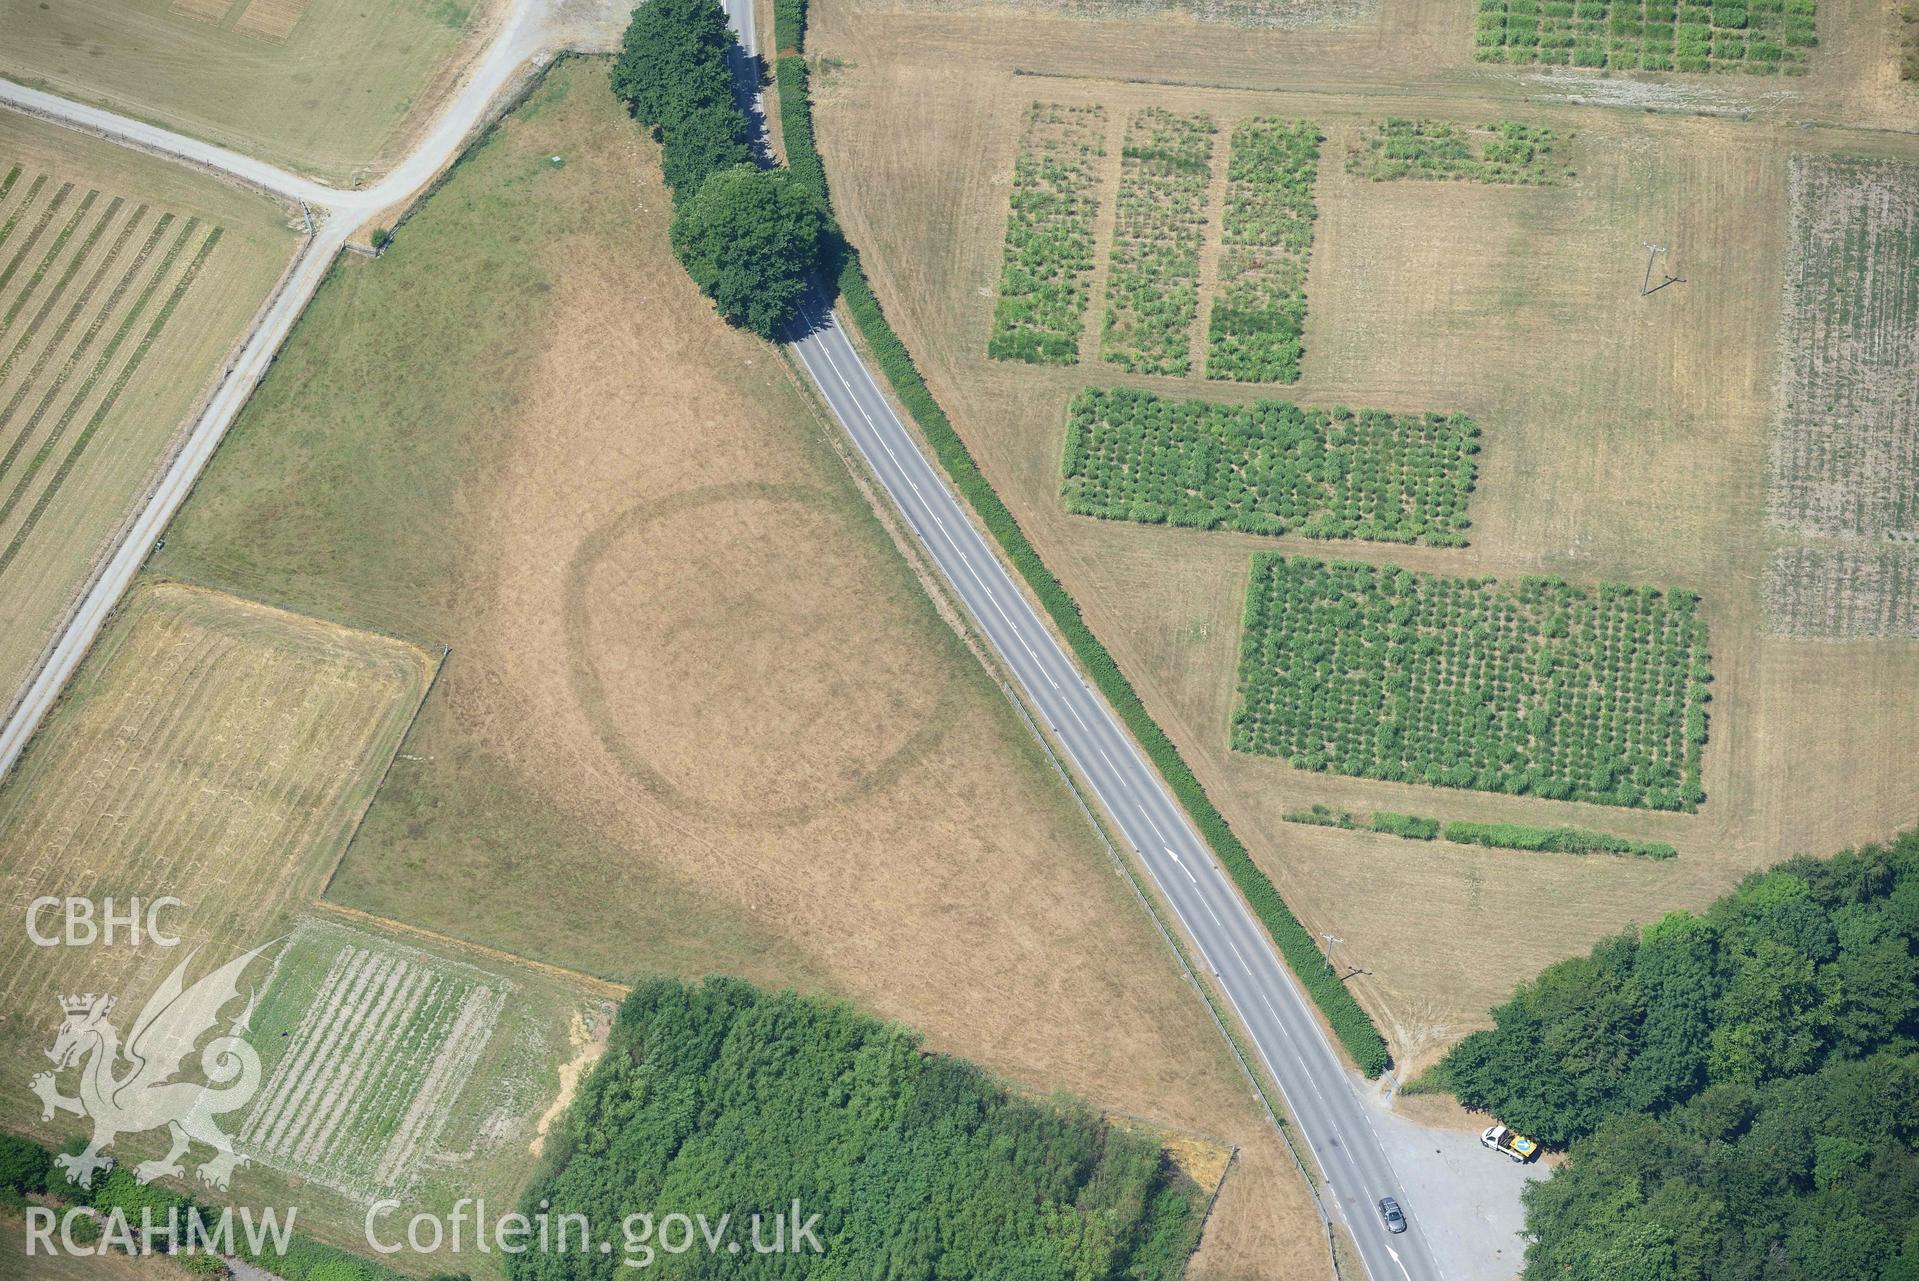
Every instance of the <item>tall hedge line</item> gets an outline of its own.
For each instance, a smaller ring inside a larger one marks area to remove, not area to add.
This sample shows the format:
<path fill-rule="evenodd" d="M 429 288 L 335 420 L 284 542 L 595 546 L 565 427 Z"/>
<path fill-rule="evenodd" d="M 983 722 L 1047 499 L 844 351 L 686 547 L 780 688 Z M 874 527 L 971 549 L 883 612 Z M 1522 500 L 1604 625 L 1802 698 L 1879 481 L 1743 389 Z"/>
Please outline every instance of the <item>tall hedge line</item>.
<path fill-rule="evenodd" d="M 807 14 L 807 0 L 775 0 L 775 53 L 782 56 L 789 51 L 796 53 L 802 51 Z"/>
<path fill-rule="evenodd" d="M 1391 1064 L 1387 1047 L 1376 1026 L 1331 969 L 1312 936 L 1296 918 L 1213 804 L 1171 740 L 1146 710 L 1131 683 L 1082 618 L 1076 603 L 1047 567 L 978 467 L 919 373 L 907 349 L 889 324 L 850 245 L 837 283 L 850 315 L 902 404 L 915 419 L 959 492 L 965 497 L 1047 611 L 1078 658 L 1169 785 L 1272 936 L 1299 981 L 1306 988 L 1355 1062 L 1371 1078 Z M 828 188 L 814 138 L 803 58 L 789 55 L 775 65 L 788 165 L 825 196 Z"/>

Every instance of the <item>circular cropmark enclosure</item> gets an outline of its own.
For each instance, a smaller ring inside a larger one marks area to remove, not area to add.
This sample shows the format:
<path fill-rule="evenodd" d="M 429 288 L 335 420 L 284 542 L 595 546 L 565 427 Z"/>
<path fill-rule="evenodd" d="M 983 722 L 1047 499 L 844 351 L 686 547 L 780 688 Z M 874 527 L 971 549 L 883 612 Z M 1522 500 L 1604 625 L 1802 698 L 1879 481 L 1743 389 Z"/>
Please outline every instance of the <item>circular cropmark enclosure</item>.
<path fill-rule="evenodd" d="M 947 720 L 946 696 L 930 662 L 888 638 L 913 622 L 886 592 L 861 579 L 858 536 L 832 496 L 804 486 L 745 484 L 706 487 L 630 508 L 583 540 L 568 569 L 565 593 L 567 640 L 574 694 L 602 744 L 634 781 L 674 806 L 744 822 L 790 822 L 884 784 L 939 737 Z"/>

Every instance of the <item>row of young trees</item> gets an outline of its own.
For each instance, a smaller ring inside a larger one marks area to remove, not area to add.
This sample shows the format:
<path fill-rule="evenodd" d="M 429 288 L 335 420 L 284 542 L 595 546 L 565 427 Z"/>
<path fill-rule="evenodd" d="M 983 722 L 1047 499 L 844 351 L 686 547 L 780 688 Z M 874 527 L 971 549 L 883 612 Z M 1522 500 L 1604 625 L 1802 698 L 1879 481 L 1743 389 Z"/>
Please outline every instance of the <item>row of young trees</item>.
<path fill-rule="evenodd" d="M 734 1214 L 742 1224 L 753 1210 L 783 1210 L 796 1199 L 820 1245 L 750 1260 L 766 1276 L 1175 1280 L 1197 1240 L 1204 1195 L 1148 1137 L 1119 1129 L 1073 1104 L 1023 1101 L 962 1060 L 924 1053 L 910 1033 L 838 1004 L 760 992 L 741 981 L 715 978 L 693 988 L 664 978 L 644 983 L 622 1004 L 606 1053 L 584 1083 L 554 1141 L 549 1168 L 528 1188 L 526 1210 L 585 1214 L 592 1223 L 617 1223 L 631 1213 Z M 562 1281 L 631 1275 L 616 1257 L 551 1253 L 508 1260 L 512 1281 Z M 738 1263 L 693 1252 L 657 1257 L 652 1268 L 668 1277 L 738 1272 Z"/>
<path fill-rule="evenodd" d="M 1569 1165 L 1528 1192 L 1528 1278 L 1654 1281 L 1868 1281 L 1919 1278 L 1919 920 L 1919 831 L 1823 861 L 1801 857 L 1749 878 L 1702 915 L 1675 912 L 1649 928 L 1606 940 L 1585 956 L 1550 967 L 1494 1012 L 1495 1028 L 1469 1036 L 1442 1061 L 1438 1075 L 1460 1099 L 1552 1145 L 1571 1145 Z"/>
<path fill-rule="evenodd" d="M 677 207 L 670 235 L 676 256 L 728 321 L 772 339 L 779 337 L 796 316 L 822 262 L 828 242 L 828 216 L 819 195 L 784 170 L 758 167 L 751 143 L 753 125 L 737 100 L 735 78 L 736 41 L 717 0 L 651 0 L 634 11 L 611 80 L 613 90 L 662 143 L 662 172 Z"/>

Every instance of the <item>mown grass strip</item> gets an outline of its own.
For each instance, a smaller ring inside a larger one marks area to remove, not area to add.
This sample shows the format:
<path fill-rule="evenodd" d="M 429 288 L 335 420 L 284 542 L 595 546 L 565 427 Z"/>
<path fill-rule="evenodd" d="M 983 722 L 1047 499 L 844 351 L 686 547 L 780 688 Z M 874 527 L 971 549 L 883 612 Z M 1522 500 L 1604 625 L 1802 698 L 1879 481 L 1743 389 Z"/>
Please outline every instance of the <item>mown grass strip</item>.
<path fill-rule="evenodd" d="M 865 277 L 856 252 L 849 247 L 837 282 L 848 311 L 896 395 L 922 430 L 950 478 L 1042 604 L 1071 649 L 1164 778 L 1270 934 L 1294 974 L 1322 1012 L 1342 1045 L 1368 1077 L 1379 1076 L 1392 1062 L 1382 1035 L 1342 982 L 1330 971 L 1326 958 L 1211 801 L 1174 744 L 1144 707 L 1131 683 L 1082 618 L 1075 602 L 1047 567 L 1011 513 L 979 471 L 966 446 L 927 387 L 904 344 L 890 326 Z M 823 166 L 815 148 L 802 59 L 782 57 L 776 66 L 786 147 L 791 167 L 827 196 Z"/>
<path fill-rule="evenodd" d="M 201 246 L 89 421 L 70 449 L 4 553 L 0 553 L 0 574 L 4 574 L 77 463 L 87 446 L 142 363 L 220 240 L 223 229 L 215 226 Z"/>
<path fill-rule="evenodd" d="M 30 185 L 20 205 L 0 228 L 0 248 L 4 246 L 15 230 L 22 218 L 30 212 L 47 179 L 45 175 L 37 175 Z"/>
<path fill-rule="evenodd" d="M 20 355 L 43 327 L 69 286 L 96 249 L 100 239 L 126 202 L 121 198 L 115 197 L 69 262 L 65 270 L 4 360 L 0 362 L 0 385 L 4 385 Z M 57 333 L 42 354 L 42 362 L 56 346 L 61 335 Z"/>
<path fill-rule="evenodd" d="M 19 248 L 4 270 L 0 270 L 0 293 L 4 292 L 21 265 L 45 231 L 73 188 L 73 184 L 68 183 L 59 188 L 42 213 L 33 230 Z"/>
<path fill-rule="evenodd" d="M 37 268 L 24 284 L 0 319 L 0 341 L 10 332 L 21 311 L 25 308 L 97 198 L 99 192 L 89 191 L 67 224 L 57 236 Z M 104 217 L 95 227 L 71 261 L 22 341 L 29 340 L 40 322 L 55 303 L 60 292 L 76 273 L 105 227 Z M 110 206 L 107 217 L 122 203 L 116 199 Z"/>
<path fill-rule="evenodd" d="M 32 369 L 19 383 L 4 409 L 0 409 L 0 430 L 5 428 L 38 380 L 47 363 L 60 354 L 67 333 L 83 313 L 101 283 L 107 278 L 131 236 L 137 231 L 149 208 L 145 204 L 138 206 L 40 354 Z M 0 458 L 0 479 L 4 478 L 24 442 L 73 369 L 132 278 L 150 254 L 170 218 L 170 214 L 155 227 L 129 271 L 121 277 L 112 295 L 74 351 L 66 354 L 66 362 L 33 417 Z"/>
<path fill-rule="evenodd" d="M 182 229 L 155 272 L 129 309 L 93 367 L 77 389 L 59 418 L 16 482 L 13 490 L 0 506 L 0 527 L 5 523 L 85 402 L 92 389 L 105 372 L 197 226 L 197 219 L 190 219 Z M 6 462 L 11 462 L 12 450 L 8 459 L 0 462 L 0 478 L 4 478 Z M 31 422 L 21 436 L 23 442 L 32 426 Z M 100 320 L 107 318 L 104 310 Z"/>

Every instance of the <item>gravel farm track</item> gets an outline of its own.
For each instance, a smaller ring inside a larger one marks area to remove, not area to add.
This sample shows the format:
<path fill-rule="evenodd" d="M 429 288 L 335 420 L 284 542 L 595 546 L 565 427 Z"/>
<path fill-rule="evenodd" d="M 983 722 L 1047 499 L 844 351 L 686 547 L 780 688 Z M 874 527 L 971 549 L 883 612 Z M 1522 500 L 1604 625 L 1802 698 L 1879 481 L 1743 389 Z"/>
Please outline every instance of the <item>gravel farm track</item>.
<path fill-rule="evenodd" d="M 1454 1176 L 1474 1183 L 1463 1200 L 1501 1212 L 1427 1225 L 1405 1191 L 1413 1176 L 1395 1168 L 1378 1128 L 1396 1120 L 1379 1116 L 1367 1084 L 1343 1065 L 1306 999 L 1209 850 L 1106 703 L 1085 680 L 901 420 L 831 312 L 813 315 L 791 350 L 885 488 L 1180 919 L 1200 958 L 1235 1009 L 1254 1048 L 1284 1094 L 1295 1125 L 1320 1166 L 1323 1201 L 1348 1227 L 1371 1281 L 1413 1281 L 1500 1275 L 1487 1225 L 1516 1219 L 1518 1178 L 1500 1162 L 1473 1163 Z M 517 0 L 419 145 L 380 181 L 360 190 L 339 190 L 222 148 L 0 80 L 0 104 L 227 175 L 307 208 L 313 229 L 292 268 L 159 482 L 90 587 L 0 732 L 0 775 L 12 767 L 30 735 L 54 703 L 343 248 L 426 192 L 527 77 L 568 45 L 564 0 Z M 1412 1232 L 1393 1238 L 1382 1232 L 1374 1203 L 1390 1194 L 1409 1204 Z M 729 15 L 749 50 L 758 49 L 750 0 L 726 0 Z"/>

